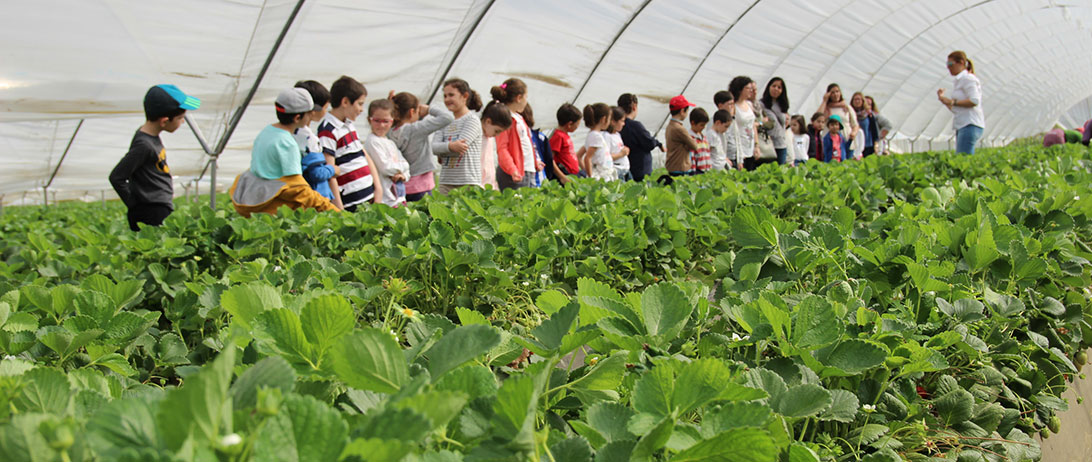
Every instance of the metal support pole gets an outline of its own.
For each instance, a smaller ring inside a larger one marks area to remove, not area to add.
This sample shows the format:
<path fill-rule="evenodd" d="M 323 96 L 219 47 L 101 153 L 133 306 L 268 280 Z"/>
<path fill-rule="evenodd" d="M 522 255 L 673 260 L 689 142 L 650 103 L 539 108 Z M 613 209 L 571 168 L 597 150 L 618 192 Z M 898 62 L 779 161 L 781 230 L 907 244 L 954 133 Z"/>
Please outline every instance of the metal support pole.
<path fill-rule="evenodd" d="M 43 187 L 43 192 L 44 196 L 47 196 L 46 191 L 52 183 L 57 175 L 73 144 L 74 140 L 79 132 L 84 122 L 82 118 L 79 122 L 63 152 L 61 158 L 58 163 L 47 182 Z M 48 205 L 48 197 L 45 197 L 45 205 Z"/>
<path fill-rule="evenodd" d="M 105 193 L 105 191 L 104 190 L 100 190 L 100 194 L 101 204 L 104 208 L 106 206 Z"/>
<path fill-rule="evenodd" d="M 217 157 L 213 157 L 211 161 L 210 182 L 210 208 L 214 210 L 216 209 L 216 201 L 217 185 L 216 181 L 217 171 Z"/>
<path fill-rule="evenodd" d="M 190 128 L 205 153 L 211 156 L 216 155 L 214 153 L 208 144 L 203 134 L 196 123 L 192 119 L 188 112 L 183 116 L 186 123 Z"/>
<path fill-rule="evenodd" d="M 48 192 L 48 188 L 47 186 L 43 186 L 43 206 L 48 206 L 49 202 Z"/>

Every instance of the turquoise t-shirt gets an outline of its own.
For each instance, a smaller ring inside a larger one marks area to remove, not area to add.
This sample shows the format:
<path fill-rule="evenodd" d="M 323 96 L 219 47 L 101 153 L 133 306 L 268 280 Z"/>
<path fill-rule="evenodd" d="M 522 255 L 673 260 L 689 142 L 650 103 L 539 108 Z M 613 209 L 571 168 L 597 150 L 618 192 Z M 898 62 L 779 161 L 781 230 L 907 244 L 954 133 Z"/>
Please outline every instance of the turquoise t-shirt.
<path fill-rule="evenodd" d="M 300 147 L 291 133 L 285 130 L 269 125 L 260 132 L 254 142 L 250 167 L 251 172 L 262 179 L 277 179 L 285 176 L 302 174 Z"/>

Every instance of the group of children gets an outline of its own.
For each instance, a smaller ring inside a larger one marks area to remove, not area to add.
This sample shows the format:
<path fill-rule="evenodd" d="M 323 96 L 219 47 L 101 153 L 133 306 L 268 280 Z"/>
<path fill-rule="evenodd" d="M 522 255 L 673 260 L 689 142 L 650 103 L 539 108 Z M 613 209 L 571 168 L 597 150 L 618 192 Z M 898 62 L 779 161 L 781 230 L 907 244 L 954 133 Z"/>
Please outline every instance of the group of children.
<path fill-rule="evenodd" d="M 582 111 L 567 102 L 556 110 L 557 127 L 549 137 L 536 128 L 525 82 L 513 77 L 491 89 L 492 102 L 483 107 L 481 98 L 463 79 L 451 79 L 443 83 L 443 105 L 424 105 L 412 93 L 394 93 L 365 105 L 368 92 L 363 84 L 344 75 L 328 88 L 315 80 L 302 81 L 279 94 L 274 105 L 277 122 L 264 128 L 255 140 L 249 169 L 237 177 L 229 192 L 236 210 L 245 217 L 257 212 L 274 213 L 281 206 L 353 211 L 370 202 L 398 207 L 436 192 L 445 194 L 457 188 L 490 185 L 502 189 L 540 186 L 551 179 L 566 185 L 574 175 L 608 181 L 640 181 L 651 172 L 651 152 L 656 149 L 666 152 L 666 166 L 670 176 L 693 175 L 723 169 L 755 169 L 760 158 L 760 124 L 768 119 L 770 108 L 788 108 L 783 81 L 772 79 L 761 101 L 756 96 L 756 85 L 747 77 L 736 77 L 727 90 L 715 93 L 713 117 L 680 94 L 669 101 L 671 117 L 666 128 L 666 145 L 660 142 L 637 120 L 638 98 L 631 93 L 621 95 L 616 106 L 600 103 L 587 105 Z M 111 173 L 110 180 L 129 209 L 130 227 L 137 229 L 137 223 L 157 225 L 171 212 L 172 185 L 159 133 L 180 128 L 186 110 L 196 109 L 201 103 L 170 84 L 151 88 L 145 98 L 146 122 L 136 134 L 129 152 Z M 854 158 L 846 129 L 845 115 L 861 114 L 856 94 L 850 106 L 841 101 L 840 91 L 827 90 L 823 106 L 807 125 L 800 114 L 789 118 L 791 157 L 777 147 L 779 160 L 797 165 L 812 159 L 829 162 Z M 581 121 L 590 129 L 581 148 L 577 149 L 570 135 L 579 128 Z M 362 139 L 353 123 L 366 111 L 370 132 Z M 887 132 L 877 130 L 873 138 L 882 139 Z"/>

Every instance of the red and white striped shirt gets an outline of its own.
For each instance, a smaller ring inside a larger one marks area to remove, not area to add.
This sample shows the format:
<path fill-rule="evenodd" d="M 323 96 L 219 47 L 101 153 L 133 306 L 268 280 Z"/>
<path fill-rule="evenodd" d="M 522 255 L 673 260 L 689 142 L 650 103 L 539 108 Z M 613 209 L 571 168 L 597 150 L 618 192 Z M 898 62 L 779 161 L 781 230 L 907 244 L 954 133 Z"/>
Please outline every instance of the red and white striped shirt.
<path fill-rule="evenodd" d="M 712 169 L 712 158 L 710 145 L 703 133 L 696 133 L 688 129 L 690 135 L 698 145 L 699 149 L 695 151 L 690 151 L 691 168 L 691 172 L 703 172 Z"/>

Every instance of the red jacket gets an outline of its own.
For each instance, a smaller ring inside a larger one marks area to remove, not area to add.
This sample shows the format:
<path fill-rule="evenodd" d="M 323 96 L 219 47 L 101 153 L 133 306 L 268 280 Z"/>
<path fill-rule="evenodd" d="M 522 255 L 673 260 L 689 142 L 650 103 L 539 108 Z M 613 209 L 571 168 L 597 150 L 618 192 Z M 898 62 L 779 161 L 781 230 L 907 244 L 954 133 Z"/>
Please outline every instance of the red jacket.
<path fill-rule="evenodd" d="M 510 128 L 498 134 L 495 138 L 499 166 L 503 171 L 514 179 L 518 177 L 521 178 L 525 175 L 524 170 L 524 155 L 517 130 L 517 122 L 513 119 Z"/>

